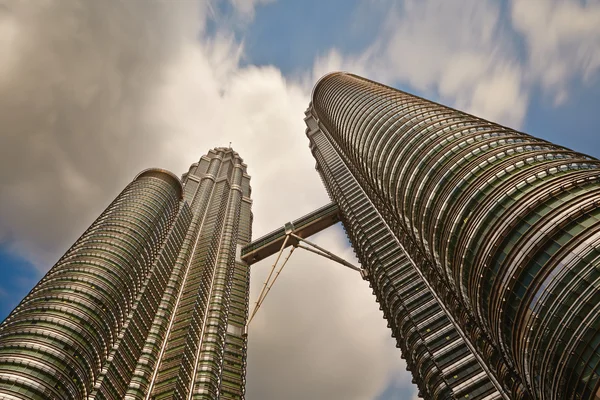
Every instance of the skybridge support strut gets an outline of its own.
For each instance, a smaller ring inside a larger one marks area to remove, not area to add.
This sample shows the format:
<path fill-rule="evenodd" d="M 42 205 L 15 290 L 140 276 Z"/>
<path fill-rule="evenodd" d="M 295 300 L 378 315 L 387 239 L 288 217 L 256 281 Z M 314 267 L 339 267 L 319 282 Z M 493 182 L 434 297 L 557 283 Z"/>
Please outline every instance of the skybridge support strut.
<path fill-rule="evenodd" d="M 302 248 L 315 253 L 329 259 L 339 263 L 353 270 L 360 272 L 361 269 L 334 254 L 323 248 L 305 239 L 300 237 L 293 233 L 290 235 L 295 238 L 299 241 L 303 242 L 313 247 L 314 249 L 307 247 L 299 245 L 297 246 Z"/>
<path fill-rule="evenodd" d="M 260 293 L 256 301 L 245 328 L 245 333 L 247 334 L 249 326 L 257 312 L 263 303 L 266 297 L 296 248 L 301 248 L 338 263 L 354 271 L 360 272 L 363 279 L 366 275 L 366 272 L 331 252 L 293 233 L 294 230 L 286 229 L 286 236 L 274 262 L 268 276 L 263 285 Z M 278 270 L 277 267 L 287 243 L 290 243 L 292 247 L 289 253 L 285 258 Z M 308 245 L 304 247 L 301 243 Z M 273 276 L 274 271 L 275 275 Z"/>

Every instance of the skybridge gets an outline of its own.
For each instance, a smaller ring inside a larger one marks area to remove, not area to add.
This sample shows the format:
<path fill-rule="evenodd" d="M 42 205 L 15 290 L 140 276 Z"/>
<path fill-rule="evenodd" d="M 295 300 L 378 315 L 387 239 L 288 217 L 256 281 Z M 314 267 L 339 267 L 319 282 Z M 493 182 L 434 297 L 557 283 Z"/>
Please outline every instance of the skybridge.
<path fill-rule="evenodd" d="M 305 239 L 339 222 L 340 220 L 339 207 L 334 203 L 330 203 L 300 218 L 285 224 L 280 228 L 257 239 L 243 248 L 241 254 L 242 260 L 251 265 L 280 251 L 285 241 L 283 248 L 298 245 L 301 238 Z"/>
<path fill-rule="evenodd" d="M 341 215 L 337 204 L 331 203 L 293 221 L 285 223 L 282 227 L 257 239 L 246 246 L 241 251 L 241 259 L 250 265 L 277 253 L 277 255 L 269 274 L 262 287 L 261 291 L 247 322 L 246 330 L 284 267 L 296 248 L 301 248 L 336 262 L 350 269 L 360 272 L 362 277 L 366 279 L 366 270 L 362 270 L 327 250 L 307 240 L 307 238 L 341 221 Z M 292 247 L 278 270 L 277 267 L 283 252 L 288 247 Z"/>

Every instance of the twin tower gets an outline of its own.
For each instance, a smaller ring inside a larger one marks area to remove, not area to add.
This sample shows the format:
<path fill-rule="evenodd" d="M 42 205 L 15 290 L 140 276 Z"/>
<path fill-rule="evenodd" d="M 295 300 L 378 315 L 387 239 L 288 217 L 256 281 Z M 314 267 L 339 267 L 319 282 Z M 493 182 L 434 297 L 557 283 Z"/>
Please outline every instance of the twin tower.
<path fill-rule="evenodd" d="M 305 120 L 311 150 L 317 162 L 317 168 L 333 204 L 253 242 L 250 179 L 240 155 L 228 147 L 212 149 L 179 178 L 168 171 L 153 168 L 142 172 L 128 185 L 0 325 L 0 399 L 140 399 L 244 399 L 250 263 L 290 245 L 340 219 L 361 262 L 361 274 L 374 293 L 422 397 L 426 399 L 600 399 L 600 165 L 596 159 L 351 74 L 335 73 L 324 76 L 315 86 Z"/>

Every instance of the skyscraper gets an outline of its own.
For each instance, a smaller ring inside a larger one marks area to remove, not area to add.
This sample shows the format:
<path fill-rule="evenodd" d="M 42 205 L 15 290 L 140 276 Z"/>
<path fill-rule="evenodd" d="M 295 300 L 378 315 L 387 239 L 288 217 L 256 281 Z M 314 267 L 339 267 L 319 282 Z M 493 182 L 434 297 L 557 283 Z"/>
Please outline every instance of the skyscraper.
<path fill-rule="evenodd" d="M 249 267 L 240 258 L 241 248 L 250 241 L 252 219 L 249 180 L 243 160 L 231 148 L 215 148 L 190 167 L 180 180 L 168 171 L 151 169 L 142 172 L 127 186 L 23 300 L 0 326 L 0 399 L 239 399 L 244 397 L 246 342 L 244 331 L 248 311 Z"/>
<path fill-rule="evenodd" d="M 294 246 L 281 267 L 298 246 L 360 271 L 370 285 L 423 397 L 427 399 L 600 399 L 600 167 L 596 159 L 351 74 L 337 72 L 323 77 L 315 86 L 306 116 L 307 134 L 318 171 L 333 202 L 250 243 L 252 222 L 250 178 L 241 157 L 230 148 L 215 148 L 179 178 L 165 170 L 151 169 L 140 172 L 0 325 L 0 399 L 242 399 L 244 395 L 250 264 L 280 251 L 257 302 L 256 311 L 281 271 L 273 272 L 285 247 Z M 305 239 L 341 220 L 361 263 L 362 270 Z"/>
<path fill-rule="evenodd" d="M 598 160 L 516 131 L 348 73 L 332 73 L 322 78 L 315 86 L 306 116 L 307 132 L 319 172 L 332 200 L 339 206 L 342 221 L 380 306 L 423 396 L 428 399 L 449 398 L 490 399 L 600 399 L 600 170 Z"/>

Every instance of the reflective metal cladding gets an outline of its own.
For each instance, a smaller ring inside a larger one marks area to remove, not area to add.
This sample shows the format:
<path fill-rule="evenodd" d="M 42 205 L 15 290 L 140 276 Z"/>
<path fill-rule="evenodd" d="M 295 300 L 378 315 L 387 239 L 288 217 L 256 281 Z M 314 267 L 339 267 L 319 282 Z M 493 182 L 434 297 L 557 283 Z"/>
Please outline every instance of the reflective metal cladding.
<path fill-rule="evenodd" d="M 306 113 L 307 133 L 319 172 L 330 195 L 340 208 L 342 221 L 385 316 L 424 398 L 515 399 L 600 399 L 600 171 L 597 159 L 348 73 L 332 73 L 322 78 L 313 89 L 312 101 Z"/>
<path fill-rule="evenodd" d="M 216 148 L 200 159 L 180 180 L 167 170 L 153 169 L 143 171 L 127 186 L 23 300 L 0 326 L 0 399 L 240 399 L 244 397 L 246 354 L 246 339 L 243 332 L 248 312 L 249 266 L 238 257 L 240 248 L 250 242 L 251 228 L 250 178 L 246 173 L 246 166 L 238 154 L 229 148 Z"/>
<path fill-rule="evenodd" d="M 499 399 L 600 400 L 600 174 L 599 160 L 348 73 L 331 73 L 316 84 L 305 120 L 311 149 L 320 175 L 333 203 L 263 237 L 250 246 L 252 218 L 250 178 L 239 154 L 227 147 L 212 149 L 179 178 L 166 170 L 149 169 L 138 174 L 0 325 L 0 399 L 129 399 L 244 399 L 245 393 L 249 276 L 249 264 L 286 246 L 285 233 L 296 232 L 301 239 L 332 224 L 340 218 L 362 265 L 361 274 L 369 283 L 424 399 L 494 400 Z"/>

